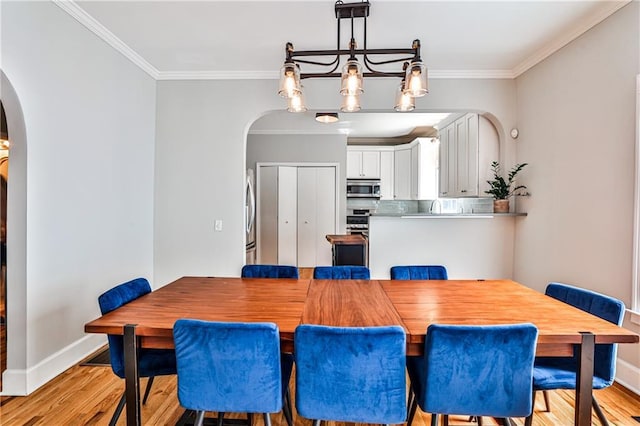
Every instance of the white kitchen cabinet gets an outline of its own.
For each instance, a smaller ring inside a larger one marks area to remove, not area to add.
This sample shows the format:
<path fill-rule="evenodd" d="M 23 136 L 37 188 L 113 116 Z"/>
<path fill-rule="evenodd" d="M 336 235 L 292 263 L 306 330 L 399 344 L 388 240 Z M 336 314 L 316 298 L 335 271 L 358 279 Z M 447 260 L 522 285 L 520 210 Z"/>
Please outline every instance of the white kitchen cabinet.
<path fill-rule="evenodd" d="M 489 169 L 491 161 L 497 160 L 499 142 L 497 132 L 487 118 L 474 113 L 469 113 L 455 120 L 440 131 L 440 173 L 439 196 L 444 197 L 472 197 L 485 196 L 484 191 L 486 187 L 485 181 L 489 178 Z"/>
<path fill-rule="evenodd" d="M 328 234 L 335 234 L 337 230 L 336 199 L 336 166 L 264 165 L 258 164 L 257 213 L 257 254 L 259 263 L 294 265 L 301 267 L 311 267 L 331 264 L 331 246 L 324 237 Z"/>
<path fill-rule="evenodd" d="M 348 147 L 347 156 L 347 178 L 368 179 L 380 179 L 380 151 L 376 150 L 365 150 L 353 147 Z"/>
<path fill-rule="evenodd" d="M 394 198 L 400 200 L 407 200 L 411 199 L 411 187 L 412 177 L 411 172 L 412 158 L 411 153 L 412 151 L 410 146 L 404 146 L 395 150 L 394 159 Z"/>
<path fill-rule="evenodd" d="M 298 267 L 314 267 L 318 265 L 331 265 L 332 261 L 331 245 L 326 240 L 326 234 L 336 234 L 335 221 L 336 179 L 334 167 L 298 167 L 298 219 L 297 248 L 298 256 L 297 263 Z"/>
<path fill-rule="evenodd" d="M 386 150 L 384 151 L 380 151 L 380 186 L 381 200 L 394 200 L 394 150 Z"/>

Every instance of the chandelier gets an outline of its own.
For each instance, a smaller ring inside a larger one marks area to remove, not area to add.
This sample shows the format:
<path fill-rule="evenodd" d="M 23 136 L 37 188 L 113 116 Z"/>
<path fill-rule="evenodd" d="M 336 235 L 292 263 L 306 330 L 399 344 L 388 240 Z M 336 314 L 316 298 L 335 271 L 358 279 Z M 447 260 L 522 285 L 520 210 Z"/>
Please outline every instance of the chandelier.
<path fill-rule="evenodd" d="M 401 82 L 395 93 L 395 111 L 412 111 L 415 107 L 415 97 L 422 97 L 428 92 L 427 79 L 427 69 L 420 57 L 420 40 L 414 40 L 410 48 L 380 49 L 370 49 L 367 45 L 367 20 L 371 4 L 367 1 L 352 3 L 344 3 L 340 0 L 335 3 L 335 13 L 337 21 L 337 46 L 335 50 L 318 50 L 296 51 L 290 42 L 286 43 L 284 64 L 280 71 L 279 95 L 287 99 L 289 112 L 303 112 L 307 110 L 300 81 L 307 78 L 341 78 L 340 94 L 342 95 L 341 112 L 355 112 L 360 110 L 360 96 L 363 92 L 363 77 L 391 77 L 400 78 Z M 341 41 L 341 22 L 344 19 L 350 20 L 351 36 L 347 49 L 340 49 Z M 358 50 L 354 34 L 354 19 L 363 19 L 363 48 Z M 306 73 L 300 72 L 300 63 L 329 68 L 326 72 Z M 377 70 L 373 67 L 402 62 L 402 71 L 394 72 Z M 340 72 L 337 72 L 343 57 L 347 58 Z M 334 57 L 323 61 L 319 60 L 320 57 Z"/>

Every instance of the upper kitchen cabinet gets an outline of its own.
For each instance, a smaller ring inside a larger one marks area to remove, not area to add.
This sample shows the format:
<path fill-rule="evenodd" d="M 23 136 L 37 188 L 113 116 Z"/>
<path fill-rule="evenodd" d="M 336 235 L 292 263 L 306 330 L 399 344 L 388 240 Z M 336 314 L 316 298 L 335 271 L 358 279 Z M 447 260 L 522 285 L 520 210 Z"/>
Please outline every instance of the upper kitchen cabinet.
<path fill-rule="evenodd" d="M 378 150 L 363 149 L 358 147 L 348 147 L 347 156 L 347 178 L 364 179 L 380 179 L 380 151 Z"/>
<path fill-rule="evenodd" d="M 437 198 L 438 166 L 438 157 L 439 147 L 436 139 L 432 138 L 417 138 L 410 143 L 395 146 L 395 176 L 394 185 L 395 199 L 400 200 L 414 200 L 433 199 Z"/>
<path fill-rule="evenodd" d="M 488 188 L 485 182 L 490 175 L 490 165 L 492 161 L 498 160 L 499 150 L 499 141 L 497 132 L 491 122 L 483 116 L 473 113 L 468 113 L 452 122 L 440 130 L 440 146 L 439 197 L 476 197 L 484 195 L 484 190 Z"/>

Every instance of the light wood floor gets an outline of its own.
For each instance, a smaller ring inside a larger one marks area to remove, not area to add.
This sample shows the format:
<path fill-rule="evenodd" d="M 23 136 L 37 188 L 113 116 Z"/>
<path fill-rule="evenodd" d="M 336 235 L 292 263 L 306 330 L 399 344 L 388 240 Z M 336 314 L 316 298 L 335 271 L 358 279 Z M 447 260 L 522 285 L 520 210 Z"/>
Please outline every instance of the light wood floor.
<path fill-rule="evenodd" d="M 74 366 L 28 397 L 3 397 L 0 407 L 0 424 L 4 426 L 69 425 L 107 425 L 124 387 L 124 382 L 113 374 L 109 367 L 96 367 Z M 174 425 L 183 413 L 176 398 L 176 377 L 157 377 L 154 383 L 147 405 L 142 407 L 142 417 L 144 425 Z M 612 426 L 639 426 L 630 416 L 640 416 L 640 397 L 620 386 L 615 385 L 607 390 L 596 391 L 596 395 Z M 552 412 L 543 412 L 542 397 L 538 398 L 534 419 L 534 426 L 561 426 L 573 424 L 573 392 L 563 391 L 551 392 Z M 419 412 L 414 421 L 413 426 L 429 426 L 430 416 Z M 473 425 L 466 421 L 467 417 L 450 417 L 450 425 Z M 273 426 L 287 426 L 281 414 L 272 415 Z M 311 426 L 311 421 L 296 416 L 295 420 L 296 426 Z M 263 422 L 261 416 L 254 416 L 255 426 L 262 426 Z M 496 424 L 492 419 L 484 418 L 484 424 L 492 425 Z M 125 425 L 124 415 L 117 425 Z M 522 419 L 514 419 L 519 426 L 523 424 Z M 593 425 L 600 424 L 595 415 Z M 292 377 L 292 388 L 295 381 Z M 146 385 L 143 378 L 142 386 Z"/>

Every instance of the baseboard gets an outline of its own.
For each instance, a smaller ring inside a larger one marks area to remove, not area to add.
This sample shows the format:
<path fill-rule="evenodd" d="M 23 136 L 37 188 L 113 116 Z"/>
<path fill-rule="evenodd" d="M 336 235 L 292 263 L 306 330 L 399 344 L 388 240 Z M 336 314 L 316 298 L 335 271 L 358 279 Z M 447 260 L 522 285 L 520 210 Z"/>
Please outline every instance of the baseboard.
<path fill-rule="evenodd" d="M 26 396 L 33 392 L 69 368 L 77 364 L 86 357 L 106 344 L 106 340 L 104 335 L 90 335 L 82 338 L 43 360 L 39 363 L 32 367 L 27 369 L 9 369 L 4 372 L 2 378 L 3 389 L 0 396 Z"/>
<path fill-rule="evenodd" d="M 640 395 L 640 368 L 618 358 L 616 366 L 616 382 L 622 385 L 626 388 L 638 395 Z"/>

